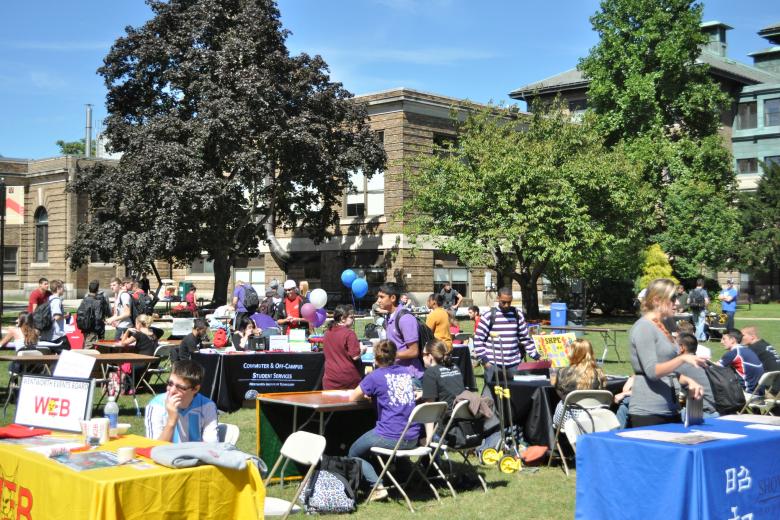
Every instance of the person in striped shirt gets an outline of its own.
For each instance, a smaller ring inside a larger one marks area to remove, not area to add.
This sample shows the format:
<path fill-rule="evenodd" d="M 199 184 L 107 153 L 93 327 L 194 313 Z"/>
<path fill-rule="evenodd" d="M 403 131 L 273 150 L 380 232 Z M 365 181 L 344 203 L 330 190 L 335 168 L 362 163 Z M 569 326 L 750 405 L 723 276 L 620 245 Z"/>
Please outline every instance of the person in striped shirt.
<path fill-rule="evenodd" d="M 528 355 L 534 359 L 539 359 L 539 355 L 529 334 L 527 325 L 523 313 L 512 305 L 512 292 L 510 287 L 502 287 L 498 292 L 498 306 L 482 316 L 473 338 L 475 354 L 485 367 L 485 381 L 492 381 L 494 370 L 506 367 L 508 376 L 512 377 L 517 366 Z"/>
<path fill-rule="evenodd" d="M 218 442 L 218 429 L 217 408 L 214 402 L 199 393 L 204 374 L 204 368 L 193 360 L 181 360 L 173 364 L 167 386 L 167 392 L 156 396 L 147 404 L 145 417 L 146 437 L 153 439 L 176 443 L 193 441 Z"/>

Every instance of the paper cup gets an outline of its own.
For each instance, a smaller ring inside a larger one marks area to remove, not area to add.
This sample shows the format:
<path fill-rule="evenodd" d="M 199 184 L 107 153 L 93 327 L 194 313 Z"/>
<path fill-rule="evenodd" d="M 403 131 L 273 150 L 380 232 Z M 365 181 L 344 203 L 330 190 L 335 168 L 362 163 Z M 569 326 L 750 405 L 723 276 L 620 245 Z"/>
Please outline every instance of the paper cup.
<path fill-rule="evenodd" d="M 105 418 L 96 418 L 90 420 L 88 424 L 88 437 L 99 439 L 99 444 L 106 444 L 109 440 L 109 425 L 110 427 L 109 419 Z"/>
<path fill-rule="evenodd" d="M 135 447 L 121 447 L 117 449 L 117 459 L 119 464 L 124 464 L 129 462 L 134 459 L 135 451 Z"/>

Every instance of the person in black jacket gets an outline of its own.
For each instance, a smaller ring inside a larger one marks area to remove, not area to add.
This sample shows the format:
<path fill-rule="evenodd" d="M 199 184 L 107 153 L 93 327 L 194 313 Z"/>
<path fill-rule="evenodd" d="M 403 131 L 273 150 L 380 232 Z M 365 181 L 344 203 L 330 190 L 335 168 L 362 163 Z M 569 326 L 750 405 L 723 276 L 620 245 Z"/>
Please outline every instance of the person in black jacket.
<path fill-rule="evenodd" d="M 196 318 L 193 323 L 193 328 L 190 334 L 184 337 L 178 347 L 171 349 L 171 362 L 182 360 L 187 360 L 191 359 L 191 354 L 199 351 L 202 347 L 202 341 L 209 338 L 207 334 L 209 329 L 207 321 L 203 318 Z"/>

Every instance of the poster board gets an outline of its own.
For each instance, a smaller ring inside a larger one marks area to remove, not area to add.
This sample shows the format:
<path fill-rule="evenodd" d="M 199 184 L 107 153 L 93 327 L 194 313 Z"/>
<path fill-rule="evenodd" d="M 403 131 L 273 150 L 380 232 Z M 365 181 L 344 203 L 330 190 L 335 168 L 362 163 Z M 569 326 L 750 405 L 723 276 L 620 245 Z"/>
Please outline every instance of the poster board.
<path fill-rule="evenodd" d="M 545 359 L 550 361 L 553 368 L 560 368 L 569 366 L 569 361 L 567 353 L 567 348 L 572 342 L 576 340 L 576 336 L 573 332 L 563 334 L 533 335 L 532 338 L 537 350 L 541 355 L 541 359 Z"/>
<path fill-rule="evenodd" d="M 24 224 L 24 186 L 6 186 L 6 225 L 20 225 Z"/>
<path fill-rule="evenodd" d="M 94 389 L 94 380 L 86 379 L 30 375 L 24 375 L 21 382 L 14 423 L 29 426 L 80 433 L 81 429 L 80 420 L 87 420 L 91 417 Z"/>

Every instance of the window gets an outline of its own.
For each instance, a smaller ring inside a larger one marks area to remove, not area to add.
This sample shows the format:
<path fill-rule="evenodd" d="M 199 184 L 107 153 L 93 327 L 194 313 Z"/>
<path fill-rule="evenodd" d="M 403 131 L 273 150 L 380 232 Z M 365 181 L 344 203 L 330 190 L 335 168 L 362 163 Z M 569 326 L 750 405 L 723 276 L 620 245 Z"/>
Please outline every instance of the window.
<path fill-rule="evenodd" d="M 757 173 L 758 169 L 757 158 L 745 158 L 743 159 L 737 159 L 737 172 L 740 174 L 744 174 Z"/>
<path fill-rule="evenodd" d="M 469 275 L 468 268 L 464 267 L 457 267 L 453 268 L 434 268 L 434 293 L 440 292 L 443 287 L 445 282 L 450 281 L 452 285 L 452 287 L 465 297 L 468 297 L 469 283 L 468 284 Z"/>
<path fill-rule="evenodd" d="M 355 187 L 346 193 L 346 217 L 352 217 L 378 216 L 384 214 L 384 171 L 378 171 L 368 180 L 361 171 L 359 170 L 350 174 L 350 181 Z"/>
<path fill-rule="evenodd" d="M 190 274 L 212 274 L 214 271 L 214 261 L 202 257 L 193 261 L 190 267 Z"/>
<path fill-rule="evenodd" d="M 250 283 L 257 293 L 261 301 L 265 296 L 265 269 L 234 269 L 234 282 L 239 280 Z"/>
<path fill-rule="evenodd" d="M 457 146 L 457 136 L 446 134 L 433 134 L 433 153 L 438 156 L 442 157 L 446 157 L 452 154 L 451 150 Z"/>
<path fill-rule="evenodd" d="M 18 248 L 14 246 L 5 246 L 3 252 L 3 267 L 5 275 L 17 275 L 17 258 Z"/>
<path fill-rule="evenodd" d="M 780 166 L 780 155 L 775 155 L 777 156 L 767 156 L 764 158 L 765 168 L 769 168 L 773 166 Z"/>
<path fill-rule="evenodd" d="M 752 129 L 757 127 L 757 102 L 748 102 L 746 103 L 739 103 L 736 124 L 736 129 Z"/>
<path fill-rule="evenodd" d="M 771 99 L 765 100 L 764 105 L 764 126 L 780 126 L 780 98 Z"/>
<path fill-rule="evenodd" d="M 35 228 L 35 262 L 47 262 L 48 258 L 48 215 L 46 209 L 43 207 L 39 207 L 34 214 Z"/>

